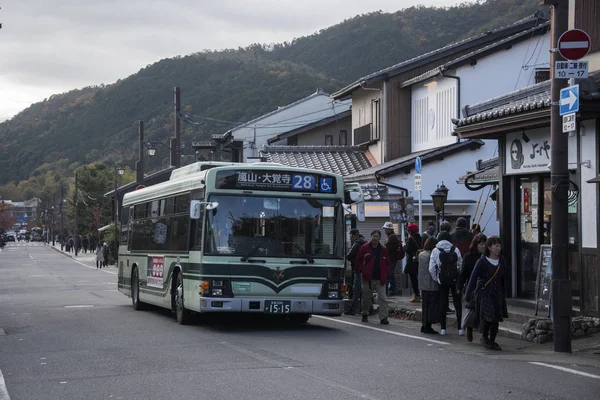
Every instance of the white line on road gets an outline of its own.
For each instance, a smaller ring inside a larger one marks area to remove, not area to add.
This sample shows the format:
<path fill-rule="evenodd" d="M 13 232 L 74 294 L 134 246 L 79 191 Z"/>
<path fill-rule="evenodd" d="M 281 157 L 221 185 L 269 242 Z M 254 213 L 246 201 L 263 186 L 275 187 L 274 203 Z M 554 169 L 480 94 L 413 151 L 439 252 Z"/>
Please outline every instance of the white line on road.
<path fill-rule="evenodd" d="M 71 259 L 75 262 L 90 269 L 98 269 L 96 268 L 88 265 L 78 261 L 79 260 Z M 104 269 L 100 269 L 100 272 L 108 273 L 111 274 L 116 275 L 116 272 L 108 271 Z"/>
<path fill-rule="evenodd" d="M 319 316 L 313 315 L 313 318 L 318 318 L 340 323 L 359 327 L 389 334 L 404 337 L 415 339 L 437 344 L 450 345 L 450 343 L 426 338 L 402 333 L 384 329 L 376 328 L 371 326 L 355 323 L 333 318 L 323 316 Z"/>
<path fill-rule="evenodd" d="M 95 306 L 92 305 L 74 305 L 70 306 L 65 306 L 65 308 L 91 308 Z"/>
<path fill-rule="evenodd" d="M 562 371 L 571 373 L 579 375 L 596 379 L 600 379 L 600 376 L 587 373 L 572 369 L 564 367 L 549 364 L 538 362 L 528 362 L 531 364 L 556 369 Z"/>
<path fill-rule="evenodd" d="M 6 388 L 6 386 L 3 375 L 1 369 L 0 372 L 0 400 L 10 400 L 10 397 L 8 392 Z"/>

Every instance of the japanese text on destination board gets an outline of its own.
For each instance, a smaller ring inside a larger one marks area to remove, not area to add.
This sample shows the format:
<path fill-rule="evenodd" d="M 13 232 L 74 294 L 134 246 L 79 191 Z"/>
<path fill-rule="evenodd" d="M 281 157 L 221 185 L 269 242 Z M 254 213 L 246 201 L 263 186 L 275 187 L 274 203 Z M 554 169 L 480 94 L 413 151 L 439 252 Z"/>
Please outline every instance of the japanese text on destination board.
<path fill-rule="evenodd" d="M 222 189 L 281 191 L 317 192 L 324 193 L 335 193 L 336 189 L 336 180 L 331 176 L 307 173 L 296 173 L 283 171 L 269 170 L 238 170 L 234 171 L 217 171 L 216 188 Z"/>

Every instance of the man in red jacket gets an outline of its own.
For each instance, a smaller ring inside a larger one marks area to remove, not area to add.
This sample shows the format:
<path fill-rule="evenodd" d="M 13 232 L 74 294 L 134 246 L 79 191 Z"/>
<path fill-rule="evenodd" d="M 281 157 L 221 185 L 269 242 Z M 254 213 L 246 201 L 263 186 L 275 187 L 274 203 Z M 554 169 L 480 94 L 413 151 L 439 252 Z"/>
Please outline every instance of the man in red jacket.
<path fill-rule="evenodd" d="M 362 303 L 362 322 L 368 322 L 368 315 L 372 300 L 372 295 L 373 291 L 377 291 L 378 297 L 379 313 L 380 323 L 385 325 L 389 324 L 388 317 L 388 306 L 386 298 L 386 284 L 390 269 L 390 260 L 387 248 L 380 244 L 381 234 L 380 230 L 376 230 L 371 233 L 371 241 L 362 245 L 356 258 L 357 262 L 357 266 L 362 274 L 362 284 L 363 288 Z"/>

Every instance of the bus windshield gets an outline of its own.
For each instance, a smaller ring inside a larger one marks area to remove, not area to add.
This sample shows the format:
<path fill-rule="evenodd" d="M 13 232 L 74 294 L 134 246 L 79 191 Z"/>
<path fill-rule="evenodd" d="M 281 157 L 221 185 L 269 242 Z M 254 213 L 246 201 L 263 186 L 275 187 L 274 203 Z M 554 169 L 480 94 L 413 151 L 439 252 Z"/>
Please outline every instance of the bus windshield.
<path fill-rule="evenodd" d="M 205 255 L 219 255 L 240 256 L 244 260 L 253 257 L 263 258 L 268 257 L 302 258 L 312 261 L 313 258 L 343 258 L 344 234 L 344 215 L 341 201 L 337 200 L 305 198 L 287 198 L 227 195 L 211 195 L 209 201 L 218 203 L 218 207 L 207 212 L 207 220 L 204 251 Z"/>

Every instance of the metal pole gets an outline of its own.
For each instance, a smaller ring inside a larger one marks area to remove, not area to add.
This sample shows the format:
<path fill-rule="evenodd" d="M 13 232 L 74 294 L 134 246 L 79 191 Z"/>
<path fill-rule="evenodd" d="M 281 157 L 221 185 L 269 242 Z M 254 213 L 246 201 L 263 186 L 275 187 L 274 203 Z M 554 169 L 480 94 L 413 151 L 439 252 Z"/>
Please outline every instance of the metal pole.
<path fill-rule="evenodd" d="M 176 86 L 174 89 L 174 108 L 175 114 L 174 118 L 175 128 L 175 146 L 174 153 L 175 159 L 173 164 L 177 168 L 181 167 L 180 144 L 180 124 L 181 122 L 179 117 L 180 109 L 181 97 L 180 88 Z"/>
<path fill-rule="evenodd" d="M 78 211 L 78 175 L 76 171 L 75 173 L 75 192 L 74 209 L 75 213 L 74 220 L 74 244 L 75 250 L 74 248 L 75 256 L 79 255 L 78 254 L 77 238 L 78 232 L 78 217 L 77 219 Z"/>
<path fill-rule="evenodd" d="M 55 246 L 55 220 L 54 205 L 52 208 L 52 246 Z"/>
<path fill-rule="evenodd" d="M 61 182 L 60 189 L 60 207 L 59 212 L 60 210 L 60 218 L 61 218 L 60 222 L 60 226 L 61 234 L 60 232 L 61 251 L 65 250 L 64 249 L 64 244 L 65 240 L 63 220 L 63 187 Z"/>
<path fill-rule="evenodd" d="M 552 202 L 551 225 L 552 267 L 551 306 L 552 319 L 554 326 L 554 351 L 571 353 L 571 329 L 572 295 L 568 261 L 568 232 L 566 228 L 568 221 L 568 194 L 569 182 L 568 159 L 568 136 L 562 133 L 562 122 L 559 110 L 560 90 L 566 87 L 566 81 L 554 77 L 555 62 L 564 60 L 558 51 L 552 50 L 550 59 L 551 95 L 551 168 Z M 568 28 L 568 12 L 569 4 L 568 0 L 541 0 L 540 4 L 551 6 L 551 48 L 556 49 L 558 45 L 558 39 Z"/>
<path fill-rule="evenodd" d="M 117 168 L 115 165 L 114 176 L 114 202 L 113 225 L 113 229 L 114 235 L 113 233 L 114 247 L 114 253 L 113 257 L 115 262 L 115 266 L 117 265 L 118 247 L 117 231 L 118 211 L 118 200 L 117 183 L 117 179 L 118 173 Z"/>
<path fill-rule="evenodd" d="M 136 181 L 137 185 L 143 185 L 144 177 L 144 122 L 140 120 L 138 123 L 139 127 L 139 151 L 138 160 L 136 163 Z"/>
<path fill-rule="evenodd" d="M 419 193 L 419 202 L 418 206 L 419 216 L 419 232 L 422 232 L 423 228 L 422 213 L 422 190 L 420 190 Z"/>

